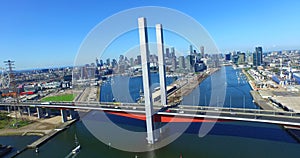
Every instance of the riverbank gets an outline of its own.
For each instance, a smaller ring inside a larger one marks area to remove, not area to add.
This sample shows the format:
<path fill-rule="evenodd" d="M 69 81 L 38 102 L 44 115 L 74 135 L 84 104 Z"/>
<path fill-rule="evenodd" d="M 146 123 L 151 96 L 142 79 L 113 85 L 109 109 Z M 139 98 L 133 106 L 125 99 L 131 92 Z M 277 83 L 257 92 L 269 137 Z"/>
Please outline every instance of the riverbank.
<path fill-rule="evenodd" d="M 71 120 L 61 124 L 59 127 L 53 130 L 52 130 L 47 134 L 31 144 L 26 147 L 28 148 L 33 148 L 33 149 L 38 147 L 53 137 L 60 132 L 66 129 L 75 122 L 78 120 L 75 119 L 73 120 Z"/>
<path fill-rule="evenodd" d="M 172 84 L 170 85 L 176 85 L 177 89 L 174 91 L 169 95 L 168 96 L 168 104 L 176 104 L 180 102 L 181 102 L 182 98 L 185 96 L 189 95 L 195 88 L 199 86 L 199 84 L 203 81 L 208 77 L 214 73 L 220 70 L 220 68 L 211 68 L 205 72 L 199 74 L 195 74 L 192 76 L 188 76 L 177 80 Z"/>
<path fill-rule="evenodd" d="M 61 124 L 59 127 L 54 129 L 50 131 L 46 134 L 42 136 L 42 137 L 30 144 L 25 147 L 21 150 L 20 150 L 11 157 L 15 157 L 19 155 L 28 149 L 35 149 L 39 150 L 37 148 L 41 145 L 45 143 L 49 140 L 54 137 L 61 132 L 68 128 L 74 123 L 78 120 L 76 119 L 72 119 L 74 120 L 71 120 Z"/>
<path fill-rule="evenodd" d="M 78 120 L 71 120 L 64 123 L 61 122 L 62 119 L 61 116 L 56 116 L 49 118 L 45 118 L 39 119 L 35 117 L 26 115 L 17 115 L 18 120 L 27 120 L 31 122 L 31 123 L 25 126 L 17 128 L 13 127 L 14 128 L 8 127 L 7 127 L 0 129 L 0 136 L 22 136 L 20 137 L 27 136 L 37 136 L 41 137 L 31 144 L 26 144 L 20 149 L 14 149 L 15 153 L 12 155 L 9 153 L 11 157 L 14 157 L 25 151 L 29 148 L 35 148 L 41 145 L 46 142 L 52 138 L 60 132 L 66 129 L 75 122 Z M 14 112 L 11 113 L 7 115 L 11 117 L 11 119 L 15 120 Z"/>
<path fill-rule="evenodd" d="M 250 93 L 252 96 L 254 100 L 254 101 L 261 109 L 266 110 L 272 110 L 281 111 L 283 110 L 277 109 L 275 109 L 272 104 L 271 104 L 266 100 L 262 98 L 258 91 L 250 91 Z"/>
<path fill-rule="evenodd" d="M 246 69 L 242 69 L 243 74 L 246 76 L 248 83 L 250 86 L 252 90 L 256 90 L 256 88 L 253 77 L 251 77 L 251 76 L 247 71 Z"/>
<path fill-rule="evenodd" d="M 23 135 L 21 136 L 28 135 L 32 135 L 43 136 L 48 134 L 53 130 L 60 127 L 63 123 L 61 123 L 61 116 L 57 116 L 50 118 L 40 119 L 36 119 L 38 118 L 28 116 L 24 116 L 24 119 L 27 119 L 32 121 L 33 123 L 30 124 L 19 128 L 8 128 L 0 129 L 0 136 Z M 23 119 L 19 117 L 18 117 L 18 119 Z"/>
<path fill-rule="evenodd" d="M 252 94 L 253 100 L 261 109 L 268 110 L 283 111 L 283 109 L 280 109 L 275 107 L 271 104 L 269 100 L 263 97 L 264 95 L 262 94 L 267 93 L 271 93 L 271 90 L 265 89 L 267 90 L 259 90 L 256 86 L 254 81 L 255 81 L 253 77 L 245 70 L 247 69 L 242 69 L 243 74 L 247 77 L 248 82 L 252 90 L 253 91 L 250 91 L 251 96 Z"/>

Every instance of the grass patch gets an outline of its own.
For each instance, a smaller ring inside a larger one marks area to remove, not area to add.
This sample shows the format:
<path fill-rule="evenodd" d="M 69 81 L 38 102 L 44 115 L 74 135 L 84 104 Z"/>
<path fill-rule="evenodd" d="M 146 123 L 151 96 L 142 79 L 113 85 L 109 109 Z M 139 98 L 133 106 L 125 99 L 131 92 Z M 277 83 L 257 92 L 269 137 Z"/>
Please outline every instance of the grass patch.
<path fill-rule="evenodd" d="M 74 101 L 72 100 L 76 97 L 75 96 L 74 94 L 65 94 L 61 95 L 53 96 L 46 97 L 40 100 L 43 101 L 47 102 L 52 101 L 56 102 L 59 101 Z"/>
<path fill-rule="evenodd" d="M 0 129 L 7 128 L 19 128 L 27 125 L 33 122 L 30 121 L 25 119 L 19 119 L 11 118 L 7 116 L 7 113 L 0 113 Z"/>
<path fill-rule="evenodd" d="M 5 128 L 9 126 L 10 119 L 7 115 L 7 113 L 0 113 L 0 129 L 1 129 Z"/>
<path fill-rule="evenodd" d="M 243 69 L 243 71 L 244 73 L 248 79 L 249 80 L 254 81 L 254 79 L 248 72 L 248 70 L 251 68 L 247 68 Z"/>

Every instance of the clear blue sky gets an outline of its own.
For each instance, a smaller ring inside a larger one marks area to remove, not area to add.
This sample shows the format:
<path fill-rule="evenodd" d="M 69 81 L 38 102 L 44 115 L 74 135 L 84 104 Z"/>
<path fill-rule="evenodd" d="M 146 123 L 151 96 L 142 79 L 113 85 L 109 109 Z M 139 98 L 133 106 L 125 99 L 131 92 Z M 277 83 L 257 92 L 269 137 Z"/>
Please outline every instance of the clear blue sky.
<path fill-rule="evenodd" d="M 260 45 L 267 51 L 285 49 L 300 49 L 300 0 L 195 0 L 191 1 L 185 0 L 148 0 L 109 0 L 105 1 L 53 0 L 1 0 L 0 5 L 0 67 L 4 67 L 2 61 L 10 59 L 16 61 L 15 65 L 17 69 L 37 68 L 72 65 L 77 52 L 81 43 L 92 28 L 106 18 L 122 10 L 143 6 L 160 6 L 175 9 L 187 14 L 197 20 L 210 34 L 221 51 L 225 52 L 234 50 L 253 51 L 255 46 Z"/>

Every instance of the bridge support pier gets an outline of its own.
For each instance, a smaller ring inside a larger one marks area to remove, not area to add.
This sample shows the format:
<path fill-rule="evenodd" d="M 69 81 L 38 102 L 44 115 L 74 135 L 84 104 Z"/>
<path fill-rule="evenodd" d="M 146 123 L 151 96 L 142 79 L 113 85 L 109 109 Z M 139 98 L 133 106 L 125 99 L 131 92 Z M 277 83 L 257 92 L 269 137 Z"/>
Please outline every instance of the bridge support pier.
<path fill-rule="evenodd" d="M 27 110 L 28 116 L 32 116 L 31 115 L 30 107 L 27 107 Z"/>
<path fill-rule="evenodd" d="M 10 106 L 7 106 L 7 110 L 9 114 L 10 112 Z"/>
<path fill-rule="evenodd" d="M 71 120 L 75 119 L 75 112 L 72 108 L 72 110 L 69 110 L 69 116 Z"/>
<path fill-rule="evenodd" d="M 51 109 L 46 108 L 46 116 L 49 117 L 51 116 Z"/>
<path fill-rule="evenodd" d="M 59 110 L 61 111 L 62 123 L 66 122 L 67 120 L 67 115 L 65 110 L 63 109 Z"/>
<path fill-rule="evenodd" d="M 24 115 L 23 114 L 23 108 L 19 106 L 17 108 L 20 116 Z"/>
<path fill-rule="evenodd" d="M 36 108 L 37 114 L 37 116 L 39 119 L 42 118 L 42 109 L 40 108 Z"/>

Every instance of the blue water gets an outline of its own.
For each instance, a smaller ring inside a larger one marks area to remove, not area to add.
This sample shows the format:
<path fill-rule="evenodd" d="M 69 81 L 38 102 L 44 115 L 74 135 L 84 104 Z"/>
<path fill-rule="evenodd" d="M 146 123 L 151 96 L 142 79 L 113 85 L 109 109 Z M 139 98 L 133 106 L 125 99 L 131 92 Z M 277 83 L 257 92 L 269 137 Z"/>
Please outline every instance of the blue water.
<path fill-rule="evenodd" d="M 8 158 L 14 155 L 19 151 L 25 148 L 29 144 L 40 138 L 39 136 L 0 136 L 0 144 L 7 145 L 11 145 L 13 148 L 13 150 L 8 154 L 4 157 L 6 157 Z"/>
<path fill-rule="evenodd" d="M 103 83 L 101 87 L 100 100 L 102 102 L 112 102 L 114 98 L 116 102 L 123 102 L 132 103 L 137 101 L 137 100 L 140 96 L 140 90 L 143 89 L 142 77 L 140 76 L 135 77 L 123 76 L 114 76 L 116 77 L 109 78 Z M 154 88 L 159 87 L 159 74 L 157 73 L 151 73 L 151 88 L 153 92 Z M 176 77 L 167 77 L 166 80 L 166 84 L 169 85 L 176 80 Z"/>
<path fill-rule="evenodd" d="M 250 93 L 251 88 L 248 83 L 245 75 L 239 70 L 234 70 L 231 66 L 227 66 L 222 68 L 225 73 L 226 79 L 225 86 L 226 90 L 224 93 L 225 99 L 222 103 L 214 106 L 232 107 L 239 108 L 259 108 L 253 103 L 253 99 Z M 115 76 L 117 77 L 110 78 L 101 86 L 101 90 L 100 101 L 104 102 L 108 101 L 109 102 L 113 101 L 113 97 L 117 102 L 136 102 L 140 95 L 140 91 L 143 87 L 142 82 L 142 76 L 137 77 L 119 76 Z M 203 81 L 200 86 L 187 96 L 184 97 L 182 104 L 187 105 L 210 105 L 212 88 L 213 87 L 212 82 L 212 75 Z M 151 84 L 152 90 L 159 85 L 159 78 L 158 73 L 151 73 Z M 174 82 L 176 78 L 166 78 L 167 86 Z M 213 74 L 213 77 L 224 74 L 220 71 L 218 71 Z M 217 80 L 223 81 L 223 78 L 217 78 L 213 83 L 220 82 Z M 199 99 L 197 103 L 195 103 L 195 97 L 198 97 Z"/>
<path fill-rule="evenodd" d="M 81 158 L 92 157 L 114 158 L 118 157 L 123 158 L 134 158 L 135 156 L 149 158 L 167 158 L 180 157 L 180 156 L 188 158 L 200 157 L 211 158 L 222 158 L 226 157 L 235 158 L 254 158 L 252 157 L 261 158 L 269 157 L 276 158 L 286 157 L 291 158 L 298 158 L 300 153 L 299 144 L 295 143 L 286 133 L 281 130 L 279 126 L 259 123 L 237 122 L 232 122 L 218 123 L 209 134 L 201 138 L 196 134 L 201 124 L 197 123 L 191 125 L 185 134 L 181 135 L 177 140 L 162 148 L 151 152 L 128 152 L 119 150 L 108 146 L 95 138 L 85 127 L 83 123 L 79 121 L 68 129 L 64 131 L 39 148 L 40 152 L 36 153 L 32 150 L 28 150 L 17 157 L 19 158 L 38 157 L 46 158 L 59 157 L 66 157 L 74 147 L 74 135 L 76 134 L 82 148 L 80 152 L 75 157 Z M 140 128 L 124 122 L 121 127 L 134 128 Z M 118 116 L 114 116 L 116 121 L 126 120 L 130 123 L 131 119 L 118 118 Z M 99 121 L 99 127 L 104 122 Z"/>
<path fill-rule="evenodd" d="M 191 93 L 183 99 L 183 103 L 181 104 L 187 105 L 185 104 L 194 105 L 219 106 L 225 107 L 244 108 L 248 108 L 255 109 L 259 107 L 253 103 L 253 99 L 250 93 L 251 89 L 250 85 L 248 84 L 246 76 L 242 72 L 241 70 L 235 70 L 230 66 L 220 68 L 223 69 L 216 72 L 202 82 L 197 89 L 196 89 Z M 215 87 L 217 89 L 223 86 L 225 88 L 224 92 L 217 95 L 212 95 L 212 87 Z M 222 98 L 222 95 L 225 95 L 223 103 L 219 100 L 219 105 L 210 105 L 211 99 L 215 99 Z M 195 97 L 198 97 L 199 94 L 199 102 L 193 103 L 196 100 Z M 221 83 L 222 85 L 217 85 Z"/>
<path fill-rule="evenodd" d="M 228 121 L 221 121 L 214 124 L 214 125 L 211 131 L 209 131 L 208 135 L 230 136 L 247 138 L 267 140 L 272 141 L 276 141 L 290 143 L 296 143 L 298 142 L 294 139 L 287 133 L 282 130 L 281 126 L 273 124 L 260 123 L 250 122 Z M 119 126 L 128 130 L 137 131 L 135 128 L 129 127 L 129 128 L 123 125 L 131 125 L 134 127 L 140 127 L 144 130 L 141 131 L 146 132 L 145 125 L 146 127 L 145 121 L 131 118 L 125 118 L 121 116 L 118 116 L 110 114 L 106 114 L 110 119 L 110 120 L 119 125 Z M 195 122 L 191 123 L 185 131 L 186 134 L 193 134 L 198 135 L 199 129 L 203 123 Z M 188 123 L 169 123 L 174 125 L 173 130 L 177 131 L 175 130 L 179 129 L 177 132 L 180 132 L 181 127 Z M 99 123 L 105 120 L 99 119 Z"/>

